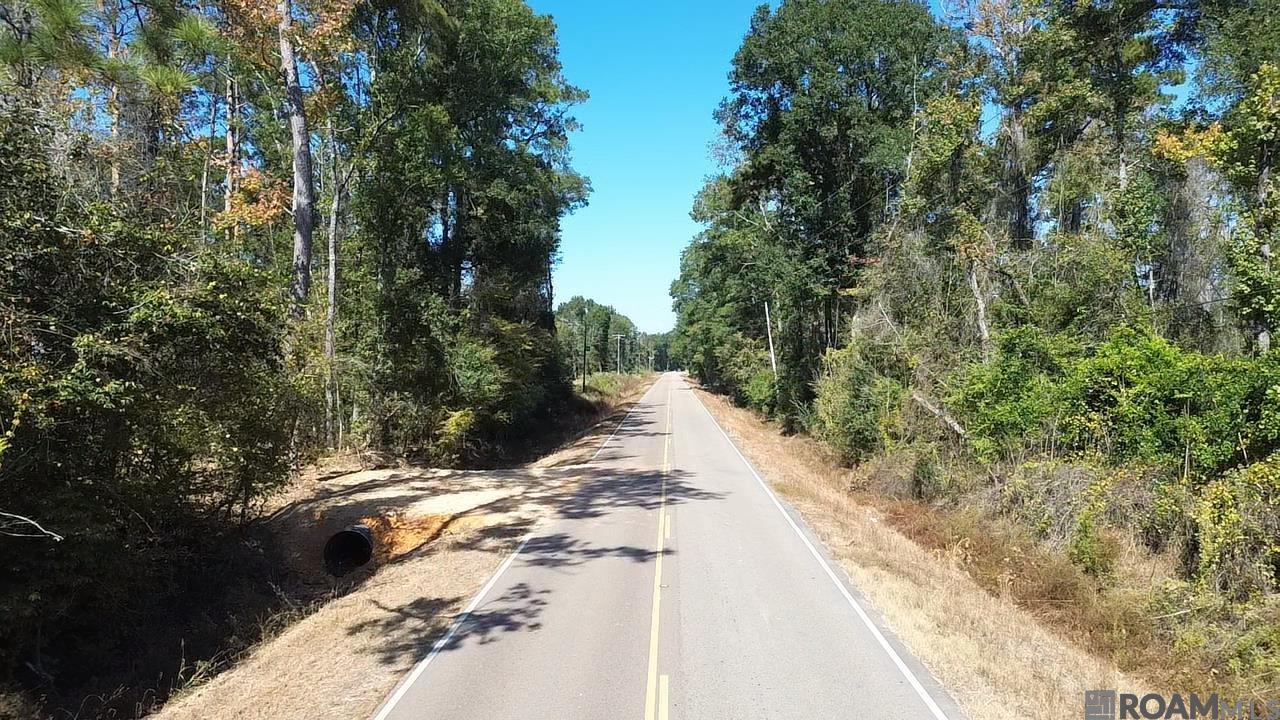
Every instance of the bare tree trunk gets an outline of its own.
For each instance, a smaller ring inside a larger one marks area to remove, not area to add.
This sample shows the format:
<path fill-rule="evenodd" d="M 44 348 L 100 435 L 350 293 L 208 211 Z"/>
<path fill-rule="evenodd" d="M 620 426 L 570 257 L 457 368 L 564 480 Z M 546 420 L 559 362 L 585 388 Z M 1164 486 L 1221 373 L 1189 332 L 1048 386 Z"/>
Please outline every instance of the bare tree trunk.
<path fill-rule="evenodd" d="M 991 360 L 991 341 L 987 315 L 986 301 L 980 288 L 977 275 L 978 265 L 977 260 L 971 260 L 967 269 L 967 277 L 976 305 L 976 319 L 980 336 L 982 353 L 984 360 Z"/>
<path fill-rule="evenodd" d="M 121 124 L 119 100 L 119 85 L 113 81 L 109 85 L 107 100 L 111 140 L 110 161 L 110 192 L 112 199 L 118 195 L 121 185 L 121 175 L 120 158 L 122 154 L 121 141 Z M 119 7 L 115 3 L 109 8 L 100 0 L 98 6 L 100 11 L 105 17 L 108 30 L 107 57 L 110 62 L 120 55 L 121 35 L 118 25 Z"/>
<path fill-rule="evenodd" d="M 1267 202 L 1270 198 L 1271 186 L 1271 146 L 1262 145 L 1262 158 L 1258 163 L 1257 206 L 1258 227 L 1253 229 L 1262 240 L 1257 253 L 1262 257 L 1262 266 L 1269 275 L 1271 271 L 1271 223 L 1268 219 Z M 1271 325 L 1264 319 L 1258 320 L 1256 341 L 1259 353 L 1271 350 Z"/>
<path fill-rule="evenodd" d="M 225 88 L 225 101 L 227 106 L 225 139 L 226 159 L 224 198 L 224 213 L 230 214 L 234 207 L 234 195 L 238 188 L 239 178 L 239 151 L 240 113 L 238 85 L 231 73 L 231 69 L 228 65 Z M 234 241 L 238 236 L 238 223 L 232 222 L 227 231 L 228 239 Z"/>
<path fill-rule="evenodd" d="M 962 438 L 967 436 L 966 431 L 962 425 L 951 416 L 943 409 L 933 403 L 919 391 L 912 391 L 910 398 L 928 412 L 933 415 L 941 422 L 952 432 Z"/>
<path fill-rule="evenodd" d="M 217 102 L 214 96 L 210 95 L 210 120 L 208 132 L 206 138 L 205 155 L 202 168 L 200 196 L 200 229 L 202 242 L 208 242 L 209 238 L 208 225 L 208 192 L 210 168 L 213 152 L 212 146 L 218 111 Z"/>
<path fill-rule="evenodd" d="M 455 187 L 453 200 L 455 208 L 454 222 L 450 248 L 449 264 L 450 298 L 455 304 L 460 304 L 461 300 L 463 284 L 463 268 L 467 250 L 465 246 L 468 220 L 467 201 L 466 191 Z"/>
<path fill-rule="evenodd" d="M 328 259 L 327 278 L 327 304 L 325 328 L 325 354 L 327 371 L 326 382 L 326 412 L 327 438 L 332 442 L 340 442 L 341 431 L 337 427 L 341 421 L 339 416 L 337 379 L 335 366 L 336 350 L 338 236 L 337 230 L 343 186 L 339 176 L 339 154 L 332 119 L 327 120 L 327 131 L 330 153 L 331 200 L 328 223 L 327 252 Z"/>
<path fill-rule="evenodd" d="M 301 316 L 311 283 L 311 263 L 314 217 L 314 179 L 310 148 L 310 140 L 297 59 L 292 38 L 292 0 L 279 0 L 277 7 L 279 18 L 279 40 L 282 70 L 286 86 L 286 106 L 289 117 L 293 163 L 293 180 L 292 211 L 294 223 L 292 277 L 290 292 L 290 312 L 296 318 Z"/>
<path fill-rule="evenodd" d="M 1271 340 L 1271 334 L 1269 325 L 1263 320 L 1259 325 L 1256 338 L 1257 348 L 1260 353 L 1265 353 L 1269 351 Z M 1269 243 L 1264 243 L 1260 249 L 1260 253 L 1263 258 L 1267 270 L 1270 271 L 1272 256 Z"/>
<path fill-rule="evenodd" d="M 1005 154 L 1005 181 L 1008 185 L 1007 220 L 1013 248 L 1021 250 L 1030 249 L 1033 231 L 1030 214 L 1030 185 L 1027 155 L 1028 138 L 1019 112 L 1013 110 L 1008 116 L 1006 127 L 1007 148 Z"/>
<path fill-rule="evenodd" d="M 1264 152 L 1264 156 L 1260 164 L 1260 171 L 1257 186 L 1257 203 L 1259 216 L 1266 217 L 1266 208 L 1270 187 L 1271 165 L 1269 152 Z M 1272 253 L 1269 240 L 1271 228 L 1266 226 L 1265 220 L 1263 226 L 1257 229 L 1258 235 L 1265 239 L 1259 249 L 1266 271 L 1270 274 L 1272 267 Z M 1259 324 L 1256 338 L 1257 348 L 1260 353 L 1269 352 L 1271 339 L 1271 329 L 1267 321 L 1263 320 Z"/>
<path fill-rule="evenodd" d="M 442 256 L 446 259 L 446 265 L 451 256 L 453 239 L 452 220 L 452 191 L 447 183 L 442 194 L 440 211 L 441 233 L 440 247 Z M 450 295 L 452 291 L 452 281 L 446 278 L 448 284 L 445 289 L 446 295 Z M 451 302 L 453 298 L 449 297 Z"/>
<path fill-rule="evenodd" d="M 778 378 L 778 374 L 775 350 L 774 346 L 772 328 L 768 301 L 764 302 L 765 320 L 772 371 L 776 384 Z"/>

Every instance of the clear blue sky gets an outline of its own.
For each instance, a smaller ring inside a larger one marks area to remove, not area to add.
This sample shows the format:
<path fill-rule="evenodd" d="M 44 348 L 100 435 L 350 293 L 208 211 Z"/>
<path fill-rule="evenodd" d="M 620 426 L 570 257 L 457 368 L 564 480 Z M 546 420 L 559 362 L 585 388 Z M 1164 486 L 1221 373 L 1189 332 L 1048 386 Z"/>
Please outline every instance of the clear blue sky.
<path fill-rule="evenodd" d="M 588 205 L 563 221 L 562 259 L 554 274 L 556 303 L 578 294 L 615 307 L 647 332 L 665 331 L 674 325 L 668 290 L 678 271 L 679 254 L 699 228 L 688 216 L 693 197 L 705 177 L 718 171 L 708 149 L 717 134 L 712 112 L 728 91 L 727 71 L 759 0 L 650 0 L 646 2 L 618 2 L 614 0 L 529 0 L 536 12 L 552 15 L 557 24 L 565 73 L 570 82 L 589 91 L 591 98 L 574 112 L 585 128 L 571 138 L 575 167 L 590 178 L 593 188 Z"/>

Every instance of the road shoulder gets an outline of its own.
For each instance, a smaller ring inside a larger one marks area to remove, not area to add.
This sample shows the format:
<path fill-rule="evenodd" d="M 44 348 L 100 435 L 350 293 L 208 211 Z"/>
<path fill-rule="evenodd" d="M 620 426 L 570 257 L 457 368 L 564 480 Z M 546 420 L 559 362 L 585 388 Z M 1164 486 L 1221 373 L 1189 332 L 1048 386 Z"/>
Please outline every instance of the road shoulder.
<path fill-rule="evenodd" d="M 901 642 L 948 689 L 970 719 L 1021 718 L 1052 720 L 1079 715 L 1084 690 L 1134 686 L 1116 668 L 1053 635 L 1010 601 L 987 593 L 960 570 L 953 554 L 928 552 L 883 522 L 874 509 L 860 504 L 850 495 L 836 467 L 825 470 L 811 459 L 816 455 L 812 439 L 783 436 L 747 410 L 733 407 L 720 397 L 695 388 L 699 399 L 768 483 L 800 515 L 828 552 Z"/>

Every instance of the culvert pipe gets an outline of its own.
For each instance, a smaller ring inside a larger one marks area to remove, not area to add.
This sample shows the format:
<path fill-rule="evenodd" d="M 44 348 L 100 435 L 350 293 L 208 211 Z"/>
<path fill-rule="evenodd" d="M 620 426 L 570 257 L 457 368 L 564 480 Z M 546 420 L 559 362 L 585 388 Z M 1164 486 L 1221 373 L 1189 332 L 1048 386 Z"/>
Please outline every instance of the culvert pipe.
<path fill-rule="evenodd" d="M 331 575 L 341 576 L 369 562 L 373 555 L 374 543 L 373 534 L 369 527 L 361 524 L 356 524 L 341 530 L 330 537 L 324 546 L 323 557 L 326 569 Z"/>

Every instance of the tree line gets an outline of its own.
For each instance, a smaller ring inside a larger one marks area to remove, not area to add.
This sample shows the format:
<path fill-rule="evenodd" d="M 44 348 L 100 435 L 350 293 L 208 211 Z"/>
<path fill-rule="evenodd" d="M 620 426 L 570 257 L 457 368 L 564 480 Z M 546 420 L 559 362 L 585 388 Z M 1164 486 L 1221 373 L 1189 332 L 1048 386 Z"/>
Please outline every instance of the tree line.
<path fill-rule="evenodd" d="M 617 312 L 614 308 L 580 296 L 575 296 L 556 307 L 557 336 L 560 343 L 560 353 L 570 377 L 581 378 L 585 374 L 608 372 L 628 373 L 665 371 L 675 368 L 669 349 L 668 333 L 649 333 L 640 331 L 629 317 Z"/>
<path fill-rule="evenodd" d="M 16 683 L 55 696 L 105 668 L 127 666 L 148 614 L 188 603 L 200 568 L 230 528 L 248 520 L 296 464 L 330 449 L 382 449 L 439 462 L 458 462 L 501 438 L 525 432 L 569 393 L 557 341 L 551 282 L 562 216 L 585 202 L 590 186 L 570 165 L 568 135 L 576 126 L 571 110 L 587 96 L 562 75 L 554 23 L 518 0 L 95 0 L 13 0 L 0 5 L 0 573 L 0 610 L 8 620 L 0 641 L 0 685 Z"/>
<path fill-rule="evenodd" d="M 1274 608 L 1280 585 L 1280 454 L 1280 359 L 1273 342 L 1280 319 L 1280 270 L 1274 259 L 1280 204 L 1275 174 L 1280 123 L 1280 7 L 1272 0 L 1095 0 L 1065 3 L 1030 0 L 953 0 L 938 13 L 913 0 L 788 0 L 756 11 L 731 67 L 731 92 L 716 111 L 725 171 L 705 183 L 692 212 L 705 228 L 686 250 L 671 292 L 678 318 L 672 350 L 704 383 L 827 443 L 848 463 L 904 457 L 912 495 L 937 504 L 985 503 L 990 514 L 1018 520 L 1101 582 L 1114 570 L 1113 528 L 1133 530 L 1152 552 L 1177 549 L 1182 586 L 1199 593 L 1193 606 L 1224 608 L 1210 633 L 1180 612 L 1161 629 L 1183 646 L 1231 655 L 1229 675 L 1257 686 L 1273 676 L 1277 645 L 1238 632 L 1244 608 Z M 1088 484 L 1067 489 L 1068 467 L 1087 467 Z"/>

